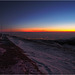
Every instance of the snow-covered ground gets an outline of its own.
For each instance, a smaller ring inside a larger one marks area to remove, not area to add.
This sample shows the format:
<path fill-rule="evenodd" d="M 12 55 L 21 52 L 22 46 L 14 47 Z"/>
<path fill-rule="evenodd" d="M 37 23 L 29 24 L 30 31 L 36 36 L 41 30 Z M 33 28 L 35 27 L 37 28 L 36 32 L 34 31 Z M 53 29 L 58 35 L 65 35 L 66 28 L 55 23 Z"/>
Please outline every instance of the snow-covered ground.
<path fill-rule="evenodd" d="M 64 53 L 63 51 L 64 49 L 62 45 L 61 48 L 56 46 L 58 45 L 56 44 L 54 44 L 54 47 L 52 46 L 43 45 L 38 43 L 26 41 L 15 39 L 17 38 L 8 37 L 9 39 L 10 40 L 15 44 L 20 47 L 20 48 L 24 50 L 25 54 L 30 58 L 37 63 L 37 65 L 42 72 L 48 74 L 75 74 L 75 57 L 72 56 L 72 55 Z M 75 47 L 73 48 L 74 50 L 75 48 Z M 68 48 L 68 45 L 67 46 Z M 67 51 L 67 48 L 66 49 Z"/>
<path fill-rule="evenodd" d="M 25 55 L 23 54 L 23 50 L 22 52 L 20 48 L 16 46 L 6 38 L 5 37 L 3 41 L 3 37 L 0 41 L 0 74 L 28 74 L 26 75 L 32 74 L 41 75 L 41 72 L 36 65 L 36 63 L 34 62 Z"/>

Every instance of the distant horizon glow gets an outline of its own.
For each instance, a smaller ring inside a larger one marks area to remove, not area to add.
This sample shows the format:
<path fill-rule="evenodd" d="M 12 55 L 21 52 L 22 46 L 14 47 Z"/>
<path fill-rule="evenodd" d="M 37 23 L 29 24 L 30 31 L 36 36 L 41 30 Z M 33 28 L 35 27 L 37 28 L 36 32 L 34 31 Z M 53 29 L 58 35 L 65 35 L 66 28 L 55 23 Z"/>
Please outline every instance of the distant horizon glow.
<path fill-rule="evenodd" d="M 2 30 L 2 32 L 75 32 L 75 25 L 74 27 L 75 24 L 70 24 L 64 25 L 66 24 L 62 25 L 59 25 L 59 23 L 57 27 L 57 25 L 55 26 L 46 27 L 42 27 L 38 28 L 39 27 L 35 28 L 18 28 L 6 29 Z"/>
<path fill-rule="evenodd" d="M 1 28 L 0 33 L 1 31 L 4 32 L 75 32 L 75 2 L 68 2 L 60 1 L 62 2 L 58 1 L 41 1 L 43 2 L 37 1 L 33 1 L 17 2 L 8 1 L 6 2 L 0 2 L 0 11 L 1 9 L 0 15 L 1 19 L 0 17 L 0 24 L 2 24 L 2 30 Z"/>
<path fill-rule="evenodd" d="M 44 28 L 46 29 L 40 28 L 24 28 L 20 29 L 12 29 L 2 30 L 2 32 L 75 32 L 75 29 L 70 30 L 72 29 L 54 29 L 50 28 L 52 29 L 48 29 Z"/>

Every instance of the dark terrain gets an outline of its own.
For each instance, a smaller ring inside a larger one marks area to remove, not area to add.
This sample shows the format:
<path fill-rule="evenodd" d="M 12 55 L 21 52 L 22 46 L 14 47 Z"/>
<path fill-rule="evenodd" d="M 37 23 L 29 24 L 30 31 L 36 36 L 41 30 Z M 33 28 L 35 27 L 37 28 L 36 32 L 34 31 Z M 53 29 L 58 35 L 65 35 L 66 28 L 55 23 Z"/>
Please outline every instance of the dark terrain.
<path fill-rule="evenodd" d="M 40 70 L 38 68 L 36 65 L 37 64 L 30 59 L 24 54 L 23 50 L 22 50 L 11 42 L 12 41 L 9 41 L 7 37 L 5 36 L 7 35 L 4 35 L 0 34 L 0 74 L 41 74 Z"/>

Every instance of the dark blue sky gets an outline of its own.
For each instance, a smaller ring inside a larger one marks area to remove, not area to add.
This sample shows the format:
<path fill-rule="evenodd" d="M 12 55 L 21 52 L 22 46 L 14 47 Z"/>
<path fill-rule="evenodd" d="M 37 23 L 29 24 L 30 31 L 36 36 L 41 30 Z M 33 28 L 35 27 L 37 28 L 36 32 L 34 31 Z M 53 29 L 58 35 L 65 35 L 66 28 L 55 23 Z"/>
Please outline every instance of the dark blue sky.
<path fill-rule="evenodd" d="M 23 1 L 24 2 L 18 1 L 19 2 L 15 1 L 11 2 L 6 1 L 8 2 L 0 2 L 0 17 L 2 21 L 1 21 L 3 24 L 2 28 L 5 29 L 22 29 L 26 28 L 24 29 L 28 28 L 26 29 L 30 28 L 32 29 L 49 30 L 47 31 L 52 30 L 70 30 L 74 31 L 75 27 L 75 2 L 67 1 L 62 1 L 64 2 L 60 1 L 61 2 L 57 1 L 52 1 L 54 2 L 50 1 L 30 1 L 32 2 L 28 1 L 29 2 Z"/>

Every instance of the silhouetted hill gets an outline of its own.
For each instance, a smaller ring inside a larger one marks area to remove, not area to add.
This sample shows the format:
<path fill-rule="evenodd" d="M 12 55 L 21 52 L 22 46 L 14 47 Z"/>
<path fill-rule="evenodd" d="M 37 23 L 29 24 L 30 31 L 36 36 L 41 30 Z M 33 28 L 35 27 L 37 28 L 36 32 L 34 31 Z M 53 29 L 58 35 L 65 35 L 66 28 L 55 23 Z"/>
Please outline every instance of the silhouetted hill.
<path fill-rule="evenodd" d="M 54 41 L 62 45 L 65 44 L 71 45 L 75 45 L 75 37 L 73 38 L 72 38 L 64 40 L 56 40 Z"/>

